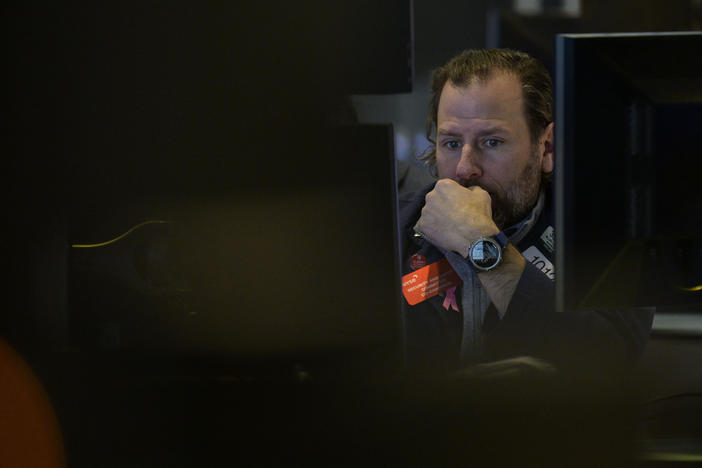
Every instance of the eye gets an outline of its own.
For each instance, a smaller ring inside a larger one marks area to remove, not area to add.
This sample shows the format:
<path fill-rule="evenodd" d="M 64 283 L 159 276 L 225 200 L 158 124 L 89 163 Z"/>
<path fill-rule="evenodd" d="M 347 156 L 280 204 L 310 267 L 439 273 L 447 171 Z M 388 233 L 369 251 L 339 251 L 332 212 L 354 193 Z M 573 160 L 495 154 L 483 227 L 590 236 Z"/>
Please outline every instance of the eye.
<path fill-rule="evenodd" d="M 455 140 L 448 140 L 443 143 L 443 146 L 452 151 L 460 150 L 460 149 L 462 145 L 459 141 Z"/>
<path fill-rule="evenodd" d="M 495 148 L 502 144 L 503 143 L 501 140 L 492 138 L 490 139 L 485 140 L 484 145 L 489 148 Z"/>

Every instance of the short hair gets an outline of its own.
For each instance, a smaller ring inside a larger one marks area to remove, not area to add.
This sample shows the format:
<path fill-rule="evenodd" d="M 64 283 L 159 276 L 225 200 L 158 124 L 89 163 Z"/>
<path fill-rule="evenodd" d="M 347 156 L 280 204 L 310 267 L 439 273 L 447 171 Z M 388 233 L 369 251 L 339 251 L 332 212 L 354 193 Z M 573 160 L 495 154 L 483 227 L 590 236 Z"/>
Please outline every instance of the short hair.
<path fill-rule="evenodd" d="M 474 83 L 482 83 L 499 73 L 513 74 L 518 78 L 521 84 L 525 115 L 532 144 L 536 144 L 543 131 L 553 121 L 552 112 L 553 101 L 551 76 L 542 63 L 525 53 L 509 49 L 480 49 L 464 51 L 434 71 L 431 88 L 432 93 L 426 125 L 426 137 L 433 144 L 429 151 L 421 157 L 435 172 L 436 165 L 436 149 L 433 137 L 437 127 L 439 102 L 444 85 L 449 81 L 455 86 L 464 87 Z"/>

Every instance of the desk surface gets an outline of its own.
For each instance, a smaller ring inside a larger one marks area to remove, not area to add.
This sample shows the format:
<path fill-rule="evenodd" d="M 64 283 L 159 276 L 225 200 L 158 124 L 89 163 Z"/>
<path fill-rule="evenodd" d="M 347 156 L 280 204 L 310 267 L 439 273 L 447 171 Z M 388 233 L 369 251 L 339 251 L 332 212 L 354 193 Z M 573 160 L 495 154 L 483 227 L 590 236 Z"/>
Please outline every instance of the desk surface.
<path fill-rule="evenodd" d="M 653 326 L 653 333 L 676 334 L 694 336 L 702 336 L 702 313 L 681 313 L 659 312 L 654 315 Z"/>

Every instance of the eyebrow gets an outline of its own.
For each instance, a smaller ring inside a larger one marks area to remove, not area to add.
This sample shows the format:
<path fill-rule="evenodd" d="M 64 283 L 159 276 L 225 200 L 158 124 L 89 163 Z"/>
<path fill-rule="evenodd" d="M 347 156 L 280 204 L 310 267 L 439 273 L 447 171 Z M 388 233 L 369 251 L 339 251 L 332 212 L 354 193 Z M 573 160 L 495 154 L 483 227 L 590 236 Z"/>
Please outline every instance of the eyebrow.
<path fill-rule="evenodd" d="M 510 132 L 503 127 L 497 126 L 492 126 L 482 129 L 477 132 L 477 136 L 482 136 L 490 134 L 507 134 Z M 461 134 L 446 130 L 440 129 L 438 131 L 438 135 L 442 136 L 461 137 L 463 136 Z"/>
<path fill-rule="evenodd" d="M 439 129 L 438 131 L 438 135 L 446 136 L 459 137 L 460 139 L 461 135 L 460 134 L 444 130 Z"/>

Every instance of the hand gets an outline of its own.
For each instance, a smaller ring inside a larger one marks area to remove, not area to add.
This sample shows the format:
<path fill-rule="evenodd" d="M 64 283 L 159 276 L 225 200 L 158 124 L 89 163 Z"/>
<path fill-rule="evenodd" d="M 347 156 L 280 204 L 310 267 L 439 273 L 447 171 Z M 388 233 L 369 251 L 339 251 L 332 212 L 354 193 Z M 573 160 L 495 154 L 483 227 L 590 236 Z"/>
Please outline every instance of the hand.
<path fill-rule="evenodd" d="M 450 179 L 440 179 L 434 189 L 426 195 L 426 201 L 420 217 L 415 227 L 423 236 L 433 244 L 447 250 L 454 251 L 466 257 L 471 243 L 480 238 L 497 234 L 499 229 L 492 219 L 491 200 L 489 193 L 477 186 L 467 188 Z"/>

